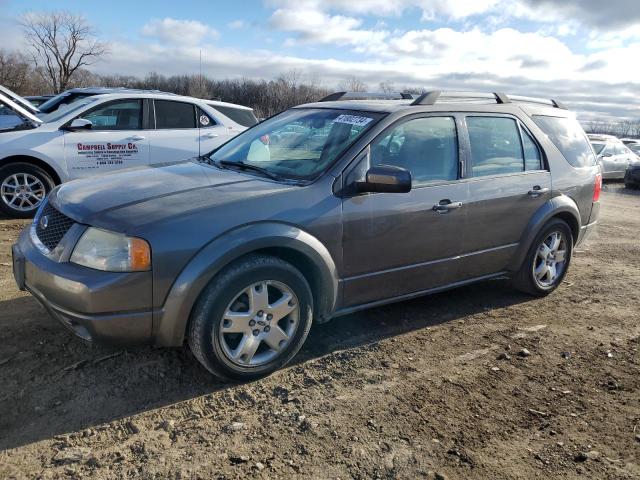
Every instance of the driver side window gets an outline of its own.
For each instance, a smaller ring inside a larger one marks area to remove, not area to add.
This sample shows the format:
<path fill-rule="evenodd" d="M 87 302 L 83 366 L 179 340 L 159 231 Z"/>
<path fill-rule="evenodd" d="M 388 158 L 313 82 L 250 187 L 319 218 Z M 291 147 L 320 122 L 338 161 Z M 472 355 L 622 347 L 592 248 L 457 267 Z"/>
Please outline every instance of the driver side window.
<path fill-rule="evenodd" d="M 142 129 L 142 100 L 123 100 L 113 102 L 100 106 L 93 110 L 78 117 L 92 121 L 92 130 L 138 130 Z"/>
<path fill-rule="evenodd" d="M 454 117 L 425 117 L 410 120 L 391 128 L 388 132 L 371 144 L 371 165 L 389 165 L 396 166 L 409 170 L 412 176 L 412 182 L 414 186 L 430 182 L 449 181 L 458 179 L 458 142 L 455 121 Z"/>

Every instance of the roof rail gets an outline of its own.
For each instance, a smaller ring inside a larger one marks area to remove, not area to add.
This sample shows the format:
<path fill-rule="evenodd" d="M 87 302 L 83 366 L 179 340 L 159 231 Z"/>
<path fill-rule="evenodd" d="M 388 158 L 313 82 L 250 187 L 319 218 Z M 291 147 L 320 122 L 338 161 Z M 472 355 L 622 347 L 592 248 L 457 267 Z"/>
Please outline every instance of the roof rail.
<path fill-rule="evenodd" d="M 403 92 L 393 93 L 365 92 L 350 92 L 345 91 L 341 92 L 335 92 L 328 95 L 321 99 L 320 102 L 352 100 L 390 100 L 413 99 L 414 97 L 412 94 Z"/>
<path fill-rule="evenodd" d="M 484 103 L 488 102 L 500 104 L 507 104 L 515 102 L 520 103 L 527 103 L 545 105 L 561 109 L 568 109 L 565 105 L 556 100 L 519 96 L 514 95 L 510 96 L 500 92 L 487 93 L 479 92 L 471 92 L 443 91 L 435 90 L 426 92 L 421 95 L 411 104 L 412 106 L 425 105 L 434 105 L 440 100 L 452 102 L 477 102 Z"/>

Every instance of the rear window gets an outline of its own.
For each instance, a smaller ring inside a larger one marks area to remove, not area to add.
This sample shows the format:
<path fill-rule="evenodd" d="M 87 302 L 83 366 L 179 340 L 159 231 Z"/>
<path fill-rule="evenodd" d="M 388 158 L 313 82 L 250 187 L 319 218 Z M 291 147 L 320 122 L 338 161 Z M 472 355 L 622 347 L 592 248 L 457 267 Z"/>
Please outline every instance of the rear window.
<path fill-rule="evenodd" d="M 595 163 L 595 156 L 592 148 L 580 124 L 574 118 L 567 118 L 536 115 L 532 117 L 539 128 L 544 132 L 560 151 L 569 163 L 575 167 L 582 167 L 593 166 Z"/>
<path fill-rule="evenodd" d="M 255 125 L 258 121 L 254 114 L 252 110 L 246 109 L 240 109 L 226 106 L 214 105 L 210 105 L 210 106 L 235 122 L 243 126 L 248 127 Z"/>
<path fill-rule="evenodd" d="M 155 100 L 156 129 L 185 129 L 196 128 L 196 123 L 195 106 L 188 103 L 160 100 Z"/>

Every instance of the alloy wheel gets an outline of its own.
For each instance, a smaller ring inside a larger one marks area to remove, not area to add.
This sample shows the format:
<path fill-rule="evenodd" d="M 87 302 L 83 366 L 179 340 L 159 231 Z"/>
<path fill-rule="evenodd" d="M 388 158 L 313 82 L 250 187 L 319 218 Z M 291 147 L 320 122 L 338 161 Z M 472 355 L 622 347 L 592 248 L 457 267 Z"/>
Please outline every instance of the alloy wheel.
<path fill-rule="evenodd" d="M 219 339 L 222 350 L 229 361 L 236 365 L 244 367 L 256 367 L 264 365 L 272 361 L 282 353 L 290 343 L 299 325 L 300 311 L 299 302 L 291 288 L 281 282 L 268 280 L 252 284 L 236 294 L 225 310 L 219 330 Z"/>
<path fill-rule="evenodd" d="M 568 251 L 565 235 L 559 231 L 553 231 L 543 241 L 538 248 L 533 264 L 533 273 L 535 281 L 540 288 L 547 289 L 553 287 L 564 272 L 566 267 Z"/>
<path fill-rule="evenodd" d="M 42 180 L 32 174 L 26 173 L 16 173 L 5 178 L 0 187 L 0 194 L 6 205 L 13 209 L 23 212 L 31 211 L 37 209 L 44 199 L 46 195 L 46 189 Z"/>

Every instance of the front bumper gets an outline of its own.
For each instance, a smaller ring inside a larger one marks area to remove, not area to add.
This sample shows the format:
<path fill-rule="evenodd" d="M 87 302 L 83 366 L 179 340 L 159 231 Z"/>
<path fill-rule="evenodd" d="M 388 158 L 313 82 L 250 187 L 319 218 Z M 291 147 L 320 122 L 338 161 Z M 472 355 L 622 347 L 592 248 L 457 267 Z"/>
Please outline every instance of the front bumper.
<path fill-rule="evenodd" d="M 29 235 L 29 226 L 21 234 L 17 243 L 12 247 L 14 276 L 20 289 L 29 291 L 45 308 L 53 317 L 84 340 L 123 344 L 150 343 L 152 331 L 152 272 L 115 273 L 98 271 L 64 261 L 57 261 L 46 256 L 35 247 Z"/>

